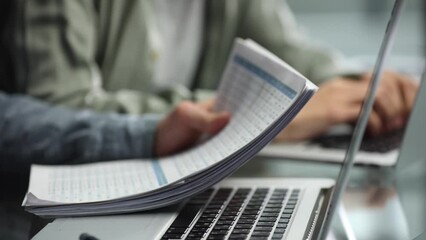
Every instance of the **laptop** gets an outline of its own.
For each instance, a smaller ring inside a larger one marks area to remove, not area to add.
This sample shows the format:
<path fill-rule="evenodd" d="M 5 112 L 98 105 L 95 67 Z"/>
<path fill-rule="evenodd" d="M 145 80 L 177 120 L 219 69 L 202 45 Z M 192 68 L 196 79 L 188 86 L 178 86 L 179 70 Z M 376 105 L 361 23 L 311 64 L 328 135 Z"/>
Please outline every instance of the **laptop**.
<path fill-rule="evenodd" d="M 354 162 L 354 155 L 358 150 L 374 100 L 374 97 L 382 71 L 383 61 L 389 53 L 391 43 L 393 39 L 403 0 L 396 0 L 373 75 L 373 80 L 351 142 L 337 180 L 327 179 L 301 178 L 296 179 L 282 178 L 232 178 L 225 180 L 217 185 L 179 205 L 148 212 L 115 216 L 111 216 L 57 219 L 36 235 L 33 239 L 103 239 L 252 239 L 325 239 L 333 216 L 339 201 L 349 179 L 349 174 Z"/>
<path fill-rule="evenodd" d="M 333 162 L 337 163 L 342 162 L 353 132 L 352 126 L 343 124 L 332 128 L 329 132 L 324 135 L 312 140 L 289 143 L 272 143 L 266 146 L 259 154 L 259 156 L 266 157 L 275 157 L 291 159 L 326 162 Z M 357 155 L 355 160 L 356 164 L 380 166 L 392 166 L 396 164 L 400 147 L 404 134 L 404 128 L 377 138 L 370 138 L 366 137 L 362 143 L 361 148 Z"/>
<path fill-rule="evenodd" d="M 424 148 L 424 142 L 426 134 L 426 128 L 424 128 L 424 119 L 426 119 L 426 79 L 426 72 L 424 72 L 415 105 L 407 125 L 404 138 L 402 142 L 396 168 L 389 172 L 383 175 L 383 178 L 372 181 L 367 181 L 366 185 L 354 186 L 349 193 L 345 193 L 345 209 L 339 208 L 339 218 L 346 219 L 349 224 L 342 224 L 348 226 L 348 233 L 352 232 L 356 233 L 356 239 L 369 239 L 375 236 L 375 239 L 414 239 L 425 231 L 426 221 L 426 193 L 424 185 L 426 181 L 426 148 Z M 385 218 L 389 218 L 389 221 L 381 221 Z M 369 228 L 365 226 L 375 226 Z M 355 234 L 348 234 L 353 235 L 355 240 Z"/>
<path fill-rule="evenodd" d="M 259 154 L 259 156 L 268 157 L 275 157 L 291 159 L 326 162 L 342 162 L 344 158 L 346 150 L 350 142 L 353 130 L 353 126 L 347 124 L 343 124 L 334 127 L 324 135 L 311 140 L 288 143 L 284 143 L 274 142 L 265 147 Z M 364 136 L 360 149 L 355 159 L 356 164 L 383 166 L 394 166 L 397 162 L 398 157 L 406 129 L 404 128 L 376 137 Z M 420 58 L 399 57 L 390 60 L 398 60 L 398 66 L 395 61 L 391 66 L 398 68 L 403 72 L 410 75 L 416 80 L 420 80 L 422 72 L 426 70 L 426 59 Z M 368 62 L 369 70 L 371 67 L 371 61 L 364 57 L 362 62 Z"/>

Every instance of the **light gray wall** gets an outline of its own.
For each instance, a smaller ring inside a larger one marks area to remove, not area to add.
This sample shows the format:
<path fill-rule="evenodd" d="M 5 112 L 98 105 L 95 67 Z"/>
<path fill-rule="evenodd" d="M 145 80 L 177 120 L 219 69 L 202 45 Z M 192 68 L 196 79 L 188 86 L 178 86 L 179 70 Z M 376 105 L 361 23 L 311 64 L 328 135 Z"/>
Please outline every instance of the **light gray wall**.
<path fill-rule="evenodd" d="M 356 11 L 385 11 L 390 10 L 394 2 L 393 0 L 287 0 L 295 12 L 326 12 L 347 11 L 351 12 Z M 422 0 L 406 0 L 406 9 L 411 10 L 417 11 L 419 9 L 423 9 L 422 4 Z"/>
<path fill-rule="evenodd" d="M 378 52 L 390 14 L 394 1 L 392 0 L 287 0 L 295 15 L 298 22 L 312 40 L 330 47 L 336 48 L 349 57 L 370 56 L 374 59 Z M 425 9 L 424 5 L 426 0 L 406 0 L 399 24 L 392 57 L 397 57 L 422 58 L 426 52 L 426 30 L 424 14 Z"/>

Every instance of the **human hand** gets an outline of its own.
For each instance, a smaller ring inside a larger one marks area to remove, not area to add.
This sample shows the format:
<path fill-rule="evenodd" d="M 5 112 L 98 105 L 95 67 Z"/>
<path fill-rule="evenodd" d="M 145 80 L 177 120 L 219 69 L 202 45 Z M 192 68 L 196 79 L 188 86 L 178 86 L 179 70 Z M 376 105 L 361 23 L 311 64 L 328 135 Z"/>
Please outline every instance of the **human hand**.
<path fill-rule="evenodd" d="M 377 135 L 402 128 L 406 123 L 409 114 L 412 110 L 415 100 L 416 93 L 419 87 L 419 82 L 414 81 L 408 77 L 392 71 L 385 71 L 382 77 L 382 80 L 378 89 L 377 92 L 372 112 L 370 116 L 367 129 L 369 134 L 373 135 Z M 370 83 L 372 74 L 368 73 L 361 76 L 361 81 Z"/>
<path fill-rule="evenodd" d="M 327 131 L 331 127 L 337 124 L 346 123 L 354 123 L 357 119 L 364 99 L 370 83 L 371 74 L 364 74 L 359 81 L 347 78 L 335 78 L 321 85 L 318 91 L 295 118 L 284 131 L 281 132 L 276 139 L 279 141 L 297 141 L 304 140 L 319 136 Z M 406 77 L 393 72 L 388 71 L 384 73 L 383 78 L 378 90 L 373 110 L 369 118 L 367 130 L 369 134 L 376 135 L 400 128 L 405 124 L 407 115 L 411 110 L 413 106 L 416 92 L 419 84 Z"/>
<path fill-rule="evenodd" d="M 355 122 L 359 112 L 368 87 L 368 82 L 360 81 L 356 81 L 352 79 L 342 78 L 335 78 L 321 85 L 317 92 L 299 113 L 291 123 L 277 136 L 276 140 L 281 141 L 297 141 L 309 139 L 316 137 L 326 132 L 330 127 L 340 123 Z"/>
<path fill-rule="evenodd" d="M 217 133 L 226 126 L 230 119 L 230 114 L 225 112 L 213 112 L 214 101 L 210 101 L 199 103 L 195 103 L 187 101 L 181 103 L 159 124 L 156 135 L 155 155 L 160 156 L 167 155 L 181 151 L 195 144 L 200 137 L 205 134 L 213 135 Z"/>

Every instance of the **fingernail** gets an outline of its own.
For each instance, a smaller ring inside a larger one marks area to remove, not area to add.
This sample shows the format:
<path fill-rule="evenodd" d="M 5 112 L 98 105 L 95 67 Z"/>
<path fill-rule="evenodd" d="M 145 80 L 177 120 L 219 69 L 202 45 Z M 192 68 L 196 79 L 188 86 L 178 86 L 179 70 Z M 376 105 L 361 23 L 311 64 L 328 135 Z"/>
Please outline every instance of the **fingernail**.
<path fill-rule="evenodd" d="M 393 119 L 391 125 L 392 129 L 395 129 L 393 130 L 397 129 L 402 128 L 404 124 L 404 121 L 402 117 L 397 117 Z"/>
<path fill-rule="evenodd" d="M 86 233 L 82 233 L 81 235 L 80 233 L 79 240 L 99 240 L 99 239 L 91 235 Z"/>

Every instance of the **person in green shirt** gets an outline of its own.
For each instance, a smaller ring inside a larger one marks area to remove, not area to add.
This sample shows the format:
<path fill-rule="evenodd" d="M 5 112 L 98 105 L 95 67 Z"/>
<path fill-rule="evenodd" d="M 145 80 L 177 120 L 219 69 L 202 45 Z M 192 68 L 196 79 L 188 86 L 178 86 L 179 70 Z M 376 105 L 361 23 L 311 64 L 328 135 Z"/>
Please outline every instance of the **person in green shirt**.
<path fill-rule="evenodd" d="M 286 2 L 282 0 L 181 0 L 177 1 L 157 0 L 128 0 L 124 1 L 104 0 L 20 0 L 15 3 L 16 31 L 13 35 L 16 43 L 15 66 L 17 90 L 52 103 L 77 108 L 88 108 L 103 112 L 113 112 L 131 114 L 142 114 L 152 112 L 166 112 L 183 99 L 204 99 L 211 95 L 218 84 L 235 37 L 250 38 L 279 56 L 309 79 L 320 86 L 320 90 L 278 139 L 283 140 L 301 140 L 319 135 L 335 124 L 355 121 L 369 82 L 368 74 L 345 68 L 340 64 L 342 59 L 336 52 L 314 45 L 301 35 Z M 369 129 L 373 135 L 399 128 L 405 124 L 407 113 L 411 111 L 414 94 L 419 85 L 402 75 L 392 72 L 387 72 L 377 98 L 373 113 L 370 118 Z"/>

